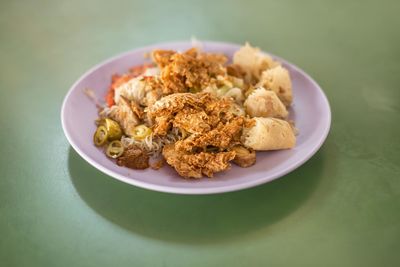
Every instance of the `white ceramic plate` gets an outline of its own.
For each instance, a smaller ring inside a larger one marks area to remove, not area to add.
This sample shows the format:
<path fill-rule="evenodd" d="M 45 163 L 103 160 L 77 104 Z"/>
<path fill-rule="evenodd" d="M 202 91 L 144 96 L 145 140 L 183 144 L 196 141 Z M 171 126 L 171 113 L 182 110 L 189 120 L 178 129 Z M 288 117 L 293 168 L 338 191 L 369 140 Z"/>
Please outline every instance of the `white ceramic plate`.
<path fill-rule="evenodd" d="M 315 154 L 327 137 L 331 121 L 331 114 L 328 100 L 319 86 L 311 77 L 297 67 L 277 57 L 272 56 L 282 62 L 289 71 L 292 79 L 293 87 L 294 102 L 290 110 L 291 117 L 299 130 L 296 147 L 288 150 L 265 152 L 257 152 L 257 162 L 253 167 L 243 168 L 233 165 L 230 170 L 217 174 L 212 178 L 205 178 L 197 180 L 182 179 L 171 167 L 165 166 L 158 171 L 150 169 L 142 170 L 134 170 L 118 166 L 104 154 L 102 150 L 93 145 L 92 137 L 96 128 L 94 122 L 97 117 L 97 110 L 94 104 L 83 92 L 84 88 L 90 88 L 94 90 L 99 99 L 103 99 L 113 74 L 127 72 L 128 68 L 141 64 L 145 61 L 143 54 L 157 48 L 178 50 L 182 51 L 191 47 L 191 42 L 177 42 L 160 44 L 137 49 L 112 58 L 94 67 L 87 72 L 71 87 L 64 100 L 61 112 L 62 127 L 69 142 L 81 157 L 96 168 L 114 178 L 135 186 L 158 191 L 183 194 L 211 194 L 238 190 L 255 186 L 274 180 L 292 171 L 304 163 Z M 203 42 L 203 50 L 211 52 L 221 52 L 231 57 L 235 51 L 239 49 L 240 45 L 217 42 Z"/>

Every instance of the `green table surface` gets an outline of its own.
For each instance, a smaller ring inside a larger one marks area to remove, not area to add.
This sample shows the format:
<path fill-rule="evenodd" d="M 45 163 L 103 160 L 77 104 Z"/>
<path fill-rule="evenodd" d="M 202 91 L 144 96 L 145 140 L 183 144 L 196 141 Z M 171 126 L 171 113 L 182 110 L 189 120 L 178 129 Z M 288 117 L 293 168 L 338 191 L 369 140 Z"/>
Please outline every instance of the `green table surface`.
<path fill-rule="evenodd" d="M 1 150 L 0 173 L 0 266 L 296 266 L 400 266 L 400 36 L 399 1 L 166 1 L 0 1 L 0 144 Z M 85 162 L 71 147 L 64 136 L 60 120 L 61 103 L 68 89 L 79 76 L 92 66 L 123 51 L 158 42 L 189 39 L 193 35 L 200 39 L 242 43 L 248 41 L 296 64 L 310 74 L 321 85 L 330 101 L 333 117 L 330 135 L 318 153 L 304 165 L 288 175 L 265 185 L 237 192 L 202 196 L 186 196 L 154 192 L 128 185 L 106 176 Z"/>

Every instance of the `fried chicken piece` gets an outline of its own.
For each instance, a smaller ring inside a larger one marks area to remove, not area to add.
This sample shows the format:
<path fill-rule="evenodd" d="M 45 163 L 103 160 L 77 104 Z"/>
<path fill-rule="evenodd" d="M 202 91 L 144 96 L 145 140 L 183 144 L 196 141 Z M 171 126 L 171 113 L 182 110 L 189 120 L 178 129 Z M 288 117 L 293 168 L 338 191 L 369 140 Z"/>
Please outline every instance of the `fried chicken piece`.
<path fill-rule="evenodd" d="M 236 116 L 233 114 L 233 110 L 235 105 L 230 98 L 223 98 L 218 100 L 214 99 L 211 101 L 207 102 L 207 103 L 204 108 L 207 114 L 209 114 L 215 120 L 211 123 L 215 126 L 221 121 L 225 123 L 227 121 L 231 120 L 231 119 Z"/>
<path fill-rule="evenodd" d="M 149 158 L 148 154 L 137 146 L 133 145 L 126 149 L 122 155 L 117 160 L 117 165 L 122 166 L 123 166 L 134 169 L 145 169 L 149 167 Z"/>
<path fill-rule="evenodd" d="M 240 143 L 240 138 L 242 130 L 245 120 L 243 117 L 235 117 L 232 121 L 225 124 L 219 123 L 217 127 L 209 131 L 202 134 L 195 134 L 183 140 L 177 141 L 176 144 L 177 149 L 189 152 L 194 152 L 200 150 L 204 150 L 210 146 L 216 147 L 223 150 L 228 149 L 232 146 L 236 144 Z"/>
<path fill-rule="evenodd" d="M 247 120 L 242 116 L 238 116 L 233 113 L 233 102 L 229 99 L 221 99 L 208 93 L 200 93 L 196 94 L 186 93 L 180 93 L 167 96 L 158 101 L 149 109 L 148 114 L 155 120 L 155 124 L 153 128 L 154 135 L 165 135 L 172 125 L 173 126 L 191 134 L 188 138 L 177 142 L 177 146 L 181 150 L 189 152 L 197 150 L 203 150 L 210 146 L 226 149 L 240 142 L 241 131 Z"/>
<path fill-rule="evenodd" d="M 182 176 L 186 178 L 201 178 L 203 174 L 209 177 L 213 177 L 214 173 L 226 170 L 226 169 L 230 168 L 230 161 L 234 159 L 236 153 L 234 151 L 214 153 L 202 152 L 195 154 L 191 154 L 176 150 L 174 144 L 171 144 L 164 146 L 162 153 L 168 164 L 175 168 L 176 171 Z"/>
<path fill-rule="evenodd" d="M 196 48 L 192 48 L 183 53 L 179 53 L 169 50 L 155 50 L 152 55 L 153 59 L 161 69 L 161 78 L 163 85 L 163 94 L 166 95 L 174 93 L 179 93 L 186 92 L 190 89 L 198 90 L 204 88 L 209 84 L 211 79 L 217 77 L 215 76 L 225 74 L 225 70 L 223 66 L 227 59 L 223 54 L 216 54 L 200 53 Z"/>
<path fill-rule="evenodd" d="M 198 126 L 194 125 L 189 125 L 188 122 L 192 119 L 187 116 L 182 115 L 178 115 L 178 113 L 186 108 L 188 108 L 199 111 L 203 109 L 204 105 L 209 102 L 211 102 L 215 99 L 209 94 L 205 93 L 196 94 L 186 93 L 178 93 L 170 95 L 164 97 L 152 105 L 148 110 L 148 115 L 150 119 L 155 121 L 155 124 L 153 128 L 154 135 L 165 135 L 173 122 L 174 122 L 174 116 L 178 117 L 177 124 L 187 125 L 186 129 L 191 130 L 188 132 L 194 132 L 199 130 Z M 196 119 L 192 118 L 198 122 L 201 116 Z M 207 127 L 202 123 L 200 127 Z M 194 129 L 190 128 L 194 126 Z"/>
<path fill-rule="evenodd" d="M 155 118 L 155 124 L 153 127 L 154 136 L 155 135 L 162 136 L 166 135 L 168 131 L 171 127 L 171 121 L 170 116 L 160 116 Z"/>
<path fill-rule="evenodd" d="M 174 55 L 176 52 L 172 50 L 154 50 L 151 55 L 153 61 L 161 68 L 163 68 L 170 63 L 172 55 Z"/>
<path fill-rule="evenodd" d="M 191 109 L 186 108 L 179 112 L 174 118 L 173 122 L 173 126 L 176 128 L 182 129 L 185 131 L 189 133 L 204 133 L 210 130 L 211 128 L 210 124 L 209 123 L 210 120 L 208 115 L 203 111 L 199 111 Z"/>
<path fill-rule="evenodd" d="M 233 160 L 234 163 L 241 167 L 246 168 L 244 167 L 249 167 L 255 164 L 256 160 L 256 154 L 254 150 L 245 148 L 245 147 L 241 145 L 237 145 L 233 147 L 232 146 L 232 151 L 235 151 L 236 153 L 235 157 Z"/>
<path fill-rule="evenodd" d="M 294 147 L 296 143 L 296 138 L 295 133 L 291 125 L 287 121 L 279 119 L 273 118 L 269 118 L 257 117 L 252 119 L 256 122 L 248 128 L 248 126 L 244 127 L 243 132 L 241 139 L 243 144 L 247 147 L 249 147 L 255 150 L 265 150 L 263 151 L 274 150 L 289 149 Z"/>

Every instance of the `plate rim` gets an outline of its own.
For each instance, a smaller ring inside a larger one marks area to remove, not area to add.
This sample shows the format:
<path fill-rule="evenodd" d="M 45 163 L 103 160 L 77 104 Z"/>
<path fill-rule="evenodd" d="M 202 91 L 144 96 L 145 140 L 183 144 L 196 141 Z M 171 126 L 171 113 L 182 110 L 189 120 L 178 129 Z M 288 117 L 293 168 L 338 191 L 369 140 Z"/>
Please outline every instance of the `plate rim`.
<path fill-rule="evenodd" d="M 75 81 L 66 94 L 63 100 L 61 108 L 61 122 L 63 131 L 69 143 L 78 154 L 91 165 L 105 174 L 113 178 L 131 185 L 150 190 L 167 193 L 190 195 L 199 195 L 214 194 L 237 191 L 254 187 L 274 180 L 282 177 L 300 167 L 312 157 L 321 147 L 325 141 L 329 133 L 331 125 L 331 108 L 327 97 L 325 93 L 316 81 L 308 74 L 296 65 L 271 53 L 263 51 L 262 52 L 268 54 L 282 62 L 289 65 L 298 72 L 305 77 L 320 91 L 323 101 L 323 105 L 327 110 L 327 117 L 325 121 L 325 126 L 319 138 L 312 148 L 300 159 L 291 164 L 290 166 L 279 171 L 274 174 L 259 179 L 246 181 L 245 183 L 241 183 L 223 186 L 219 186 L 214 188 L 188 188 L 159 185 L 144 182 L 137 180 L 133 177 L 126 177 L 115 172 L 103 166 L 85 154 L 73 140 L 68 131 L 65 120 L 66 117 L 65 112 L 68 100 L 74 90 L 79 83 L 88 76 L 104 65 L 119 59 L 143 49 L 150 49 L 159 46 L 173 46 L 186 45 L 192 43 L 189 41 L 175 41 L 171 42 L 165 42 L 147 45 L 138 47 L 131 50 L 120 53 L 101 62 L 95 65 L 85 72 Z M 236 43 L 215 41 L 206 41 L 200 43 L 221 46 L 226 45 L 239 47 L 242 45 Z"/>

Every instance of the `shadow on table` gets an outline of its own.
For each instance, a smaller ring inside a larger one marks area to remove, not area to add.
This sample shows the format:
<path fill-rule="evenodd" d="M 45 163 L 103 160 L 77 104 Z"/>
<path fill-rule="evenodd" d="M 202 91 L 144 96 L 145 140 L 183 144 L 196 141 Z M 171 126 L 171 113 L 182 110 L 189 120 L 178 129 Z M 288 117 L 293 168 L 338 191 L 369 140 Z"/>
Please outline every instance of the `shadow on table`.
<path fill-rule="evenodd" d="M 161 193 L 138 188 L 113 179 L 95 169 L 84 161 L 71 147 L 69 157 L 69 170 L 72 182 L 82 199 L 99 214 L 108 220 L 130 231 L 150 237 L 170 241 L 192 243 L 203 243 L 224 241 L 274 224 L 296 210 L 309 196 L 314 190 L 318 182 L 324 163 L 324 154 L 320 152 L 299 169 L 282 178 L 255 188 L 234 192 L 215 195 L 192 196 Z"/>

